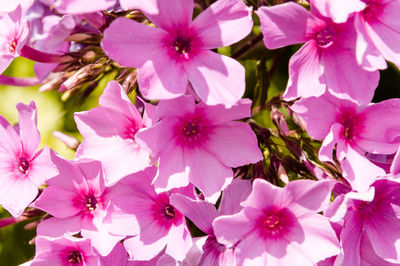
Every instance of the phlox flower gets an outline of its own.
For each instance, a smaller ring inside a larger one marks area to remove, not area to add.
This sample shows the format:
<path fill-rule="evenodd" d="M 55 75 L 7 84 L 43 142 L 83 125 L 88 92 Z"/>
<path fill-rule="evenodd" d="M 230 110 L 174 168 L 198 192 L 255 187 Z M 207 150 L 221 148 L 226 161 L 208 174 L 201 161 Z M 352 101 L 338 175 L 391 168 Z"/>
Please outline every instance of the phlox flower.
<path fill-rule="evenodd" d="M 400 115 L 400 99 L 392 99 L 367 106 L 360 106 L 352 100 L 338 98 L 326 92 L 323 96 L 304 99 L 296 103 L 292 108 L 297 114 L 305 120 L 308 134 L 312 137 L 323 141 L 319 154 L 319 158 L 324 161 L 334 161 L 334 148 L 336 147 L 336 157 L 341 163 L 344 172 L 344 176 L 355 190 L 365 192 L 374 181 L 377 176 L 385 176 L 385 171 L 368 160 L 364 155 L 366 152 L 380 154 L 392 154 L 396 152 L 400 142 L 400 124 L 392 118 Z"/>
<path fill-rule="evenodd" d="M 148 147 L 155 161 L 158 165 L 158 171 L 153 183 L 158 192 L 186 186 L 190 183 L 194 185 L 202 191 L 207 199 L 211 201 L 216 201 L 220 193 L 231 181 L 233 177 L 232 167 L 237 167 L 256 162 L 263 159 L 262 153 L 258 147 L 256 136 L 248 124 L 234 120 L 250 117 L 250 101 L 244 99 L 228 110 L 222 105 L 208 106 L 203 103 L 195 104 L 193 98 L 184 96 L 176 99 L 161 101 L 157 107 L 156 114 L 161 121 L 152 127 L 138 131 L 136 139 Z"/>
<path fill-rule="evenodd" d="M 107 213 L 108 207 L 110 204 L 110 188 L 105 188 L 104 183 L 103 170 L 99 161 L 68 161 L 56 156 L 52 156 L 53 161 L 57 166 L 59 170 L 59 175 L 47 181 L 48 186 L 35 202 L 35 207 L 45 211 L 54 217 L 43 221 L 38 225 L 37 234 L 52 237 L 58 237 L 66 233 L 75 234 L 80 232 L 83 237 L 90 238 L 93 246 L 103 256 L 109 254 L 117 242 L 124 238 L 124 236 L 110 234 L 107 229 L 106 224 L 103 220 Z"/>
<path fill-rule="evenodd" d="M 78 265 L 83 266 L 100 266 L 100 256 L 93 250 L 89 239 L 81 238 L 76 238 L 69 235 L 65 235 L 57 238 L 47 238 L 49 237 L 38 236 L 35 241 L 36 249 L 36 255 L 30 265 L 33 266 L 53 266 L 57 265 L 64 266 Z M 111 264 L 107 265 L 111 266 Z"/>
<path fill-rule="evenodd" d="M 51 161 L 49 148 L 47 147 L 37 152 L 40 142 L 40 135 L 37 129 L 37 110 L 33 101 L 28 105 L 20 103 L 16 105 L 19 113 L 19 124 L 15 129 L 0 115 L 0 204 L 14 216 L 19 216 L 29 204 L 34 200 L 38 193 L 38 188 L 48 179 L 56 175 L 59 171 Z"/>
<path fill-rule="evenodd" d="M 191 236 L 186 224 L 185 218 L 170 202 L 170 194 L 175 193 L 182 193 L 194 198 L 194 190 L 193 186 L 173 190 L 166 192 L 156 193 L 151 183 L 156 172 L 156 167 L 150 167 L 141 172 L 127 176 L 118 183 L 123 188 L 114 191 L 112 207 L 121 211 L 118 215 L 119 221 L 115 223 L 111 222 L 109 230 L 116 234 L 124 234 L 132 237 L 125 240 L 124 245 L 130 255 L 132 260 L 139 261 L 145 261 L 153 259 L 164 250 L 166 254 L 178 261 L 184 260 L 188 251 L 192 245 Z M 136 220 L 140 229 L 140 234 L 136 231 L 130 231 L 129 224 L 130 219 Z M 115 216 L 111 215 L 108 220 L 113 220 Z"/>
<path fill-rule="evenodd" d="M 149 153 L 138 144 L 136 140 L 136 134 L 140 129 L 151 125 L 151 120 L 146 118 L 143 120 L 136 107 L 132 104 L 123 88 L 115 81 L 110 81 L 99 99 L 100 106 L 84 112 L 75 113 L 75 120 L 79 130 L 84 138 L 77 151 L 76 158 L 89 158 L 101 161 L 105 171 L 106 185 L 112 185 L 125 176 L 139 171 L 144 169 L 150 165 Z"/>
<path fill-rule="evenodd" d="M 247 199 L 241 203 L 243 209 L 237 214 L 221 216 L 216 218 L 213 223 L 214 231 L 218 242 L 231 247 L 235 245 L 235 257 L 237 265 L 314 265 L 318 262 L 339 253 L 339 244 L 335 234 L 329 223 L 328 218 L 318 214 L 328 206 L 331 192 L 331 181 L 315 181 L 303 180 L 291 181 L 283 188 L 276 187 L 264 180 L 256 179 L 253 184 L 253 190 Z"/>
<path fill-rule="evenodd" d="M 340 240 L 342 249 L 341 254 L 337 260 L 342 262 L 339 264 L 345 266 L 362 265 L 362 261 L 370 263 L 365 265 L 398 265 L 400 262 L 400 242 L 398 241 L 400 237 L 400 183 L 394 180 L 383 178 L 375 181 L 367 192 L 352 192 L 338 196 L 326 212 L 332 222 L 342 224 L 342 228 L 340 234 Z"/>
<path fill-rule="evenodd" d="M 27 8 L 31 6 L 33 4 L 34 0 L 2 0 L 0 7 L 0 13 L 3 12 L 11 12 L 17 9 L 19 7 L 17 6 L 22 6 L 23 8 Z"/>
<path fill-rule="evenodd" d="M 200 229 L 207 234 L 205 241 L 201 247 L 203 252 L 197 265 L 201 266 L 216 265 L 227 266 L 234 265 L 234 247 L 228 247 L 218 242 L 216 236 L 214 235 L 213 222 L 216 217 L 223 215 L 231 215 L 240 211 L 243 207 L 239 204 L 247 198 L 251 191 L 251 184 L 250 180 L 242 180 L 236 179 L 223 191 L 218 210 L 216 210 L 214 205 L 208 202 L 199 200 L 194 200 L 180 194 L 173 194 L 170 198 L 173 205 L 189 219 Z"/>
<path fill-rule="evenodd" d="M 374 70 L 377 69 L 383 69 L 387 67 L 385 59 L 394 63 L 400 68 L 400 54 L 398 48 L 400 44 L 400 26 L 397 17 L 400 11 L 400 2 L 397 0 L 357 0 L 344 1 L 330 0 L 318 0 L 314 3 L 322 12 L 328 15 L 336 22 L 345 22 L 349 17 L 353 18 L 357 32 L 357 59 L 360 65 L 366 69 Z"/>
<path fill-rule="evenodd" d="M 14 58 L 20 56 L 21 50 L 27 42 L 29 38 L 29 27 L 24 17 L 22 8 L 20 6 L 14 10 L 14 11 L 0 15 L 0 74 L 7 68 Z"/>
<path fill-rule="evenodd" d="M 327 89 L 338 96 L 347 95 L 362 104 L 368 104 L 371 100 L 379 80 L 379 71 L 368 72 L 359 66 L 356 59 L 356 32 L 352 21 L 339 24 L 335 23 L 328 17 L 321 16 L 311 2 L 311 13 L 298 4 L 291 2 L 269 7 L 262 7 L 256 12 L 260 19 L 262 32 L 264 36 L 264 42 L 267 48 L 274 49 L 297 43 L 305 43 L 305 45 L 293 55 L 289 62 L 289 79 L 284 96 L 285 100 L 301 97 L 321 96 Z"/>
<path fill-rule="evenodd" d="M 105 30 L 102 46 L 108 56 L 122 65 L 125 66 L 138 68 L 138 82 L 140 91 L 145 98 L 153 100 L 158 99 L 171 99 L 185 94 L 189 81 L 199 98 L 208 105 L 223 104 L 230 107 L 242 97 L 245 87 L 245 77 L 244 69 L 240 63 L 228 57 L 209 51 L 209 49 L 230 45 L 244 38 L 251 30 L 253 23 L 251 17 L 251 10 L 241 0 L 218 0 L 199 15 L 192 21 L 194 0 L 156 0 L 143 5 L 142 11 L 158 27 L 150 27 L 125 18 L 118 18 Z"/>

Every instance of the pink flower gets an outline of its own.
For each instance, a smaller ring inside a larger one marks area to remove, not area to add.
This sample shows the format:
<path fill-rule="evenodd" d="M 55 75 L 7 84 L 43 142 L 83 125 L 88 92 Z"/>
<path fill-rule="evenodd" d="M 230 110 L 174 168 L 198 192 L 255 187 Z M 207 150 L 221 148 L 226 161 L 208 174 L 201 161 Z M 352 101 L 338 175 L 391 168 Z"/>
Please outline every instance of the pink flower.
<path fill-rule="evenodd" d="M 342 247 L 342 253 L 338 258 L 344 262 L 339 265 L 361 265 L 360 261 L 368 261 L 373 265 L 389 265 L 394 262 L 397 266 L 400 262 L 400 243 L 398 240 L 400 237 L 400 223 L 399 219 L 400 205 L 400 184 L 397 180 L 383 179 L 378 179 L 372 185 L 368 191 L 364 193 L 351 192 L 337 197 L 326 213 L 327 216 L 331 217 L 332 222 L 343 224 L 343 228 L 340 233 L 340 239 Z M 365 251 L 370 249 L 370 253 Z"/>
<path fill-rule="evenodd" d="M 150 160 L 148 152 L 141 147 L 136 141 L 136 133 L 140 129 L 151 125 L 148 119 L 144 121 L 136 108 L 131 102 L 123 89 L 115 80 L 108 84 L 99 100 L 101 107 L 97 107 L 89 111 L 75 113 L 75 118 L 78 128 L 84 139 L 78 149 L 76 158 L 89 158 L 101 161 L 105 170 L 106 186 L 112 185 L 125 176 L 139 171 L 144 169 L 150 165 Z"/>
<path fill-rule="evenodd" d="M 357 32 L 357 59 L 359 64 L 366 69 L 372 70 L 379 69 L 383 69 L 387 67 L 385 59 L 394 63 L 400 68 L 400 55 L 398 49 L 400 42 L 400 26 L 396 17 L 400 10 L 400 3 L 396 0 L 392 1 L 372 0 L 351 0 L 346 2 L 334 0 L 324 0 L 322 1 L 314 1 L 318 6 L 322 13 L 329 15 L 333 20 L 339 23 L 344 22 L 350 17 L 354 17 L 354 21 Z"/>
<path fill-rule="evenodd" d="M 0 7 L 0 13 L 3 12 L 11 12 L 17 9 L 19 5 L 25 9 L 29 8 L 33 3 L 34 0 L 2 0 Z"/>
<path fill-rule="evenodd" d="M 145 260 L 149 260 L 155 257 L 165 248 L 165 252 L 176 260 L 181 261 L 185 258 L 186 254 L 192 245 L 191 236 L 186 224 L 184 217 L 170 202 L 169 198 L 170 193 L 183 193 L 194 198 L 194 188 L 191 186 L 157 194 L 151 184 L 151 182 L 156 172 L 156 167 L 151 167 L 141 172 L 128 176 L 121 180 L 119 184 L 125 190 L 115 190 L 115 195 L 113 198 L 113 208 L 121 210 L 120 218 L 125 217 L 125 224 L 121 223 L 112 223 L 112 227 L 111 232 L 121 234 L 122 229 L 126 235 L 135 236 L 125 240 L 124 244 L 132 259 L 141 261 Z M 129 228 L 126 228 L 130 217 L 135 220 L 136 219 L 140 228 L 140 233 L 133 231 L 129 232 Z M 111 221 L 114 218 L 110 216 Z"/>
<path fill-rule="evenodd" d="M 91 239 L 93 245 L 100 254 L 104 256 L 109 254 L 117 242 L 124 238 L 125 236 L 109 234 L 107 227 L 107 222 L 103 221 L 107 214 L 108 208 L 110 204 L 110 189 L 106 189 L 104 184 L 103 170 L 99 161 L 68 161 L 53 155 L 53 161 L 59 169 L 60 174 L 47 182 L 49 185 L 35 202 L 35 207 L 39 208 L 47 212 L 53 216 L 52 218 L 45 220 L 38 225 L 37 234 L 52 237 L 58 237 L 66 233 L 73 234 L 80 232 L 82 236 Z"/>
<path fill-rule="evenodd" d="M 216 218 L 222 215 L 231 215 L 240 211 L 243 207 L 238 205 L 248 197 L 251 191 L 251 184 L 250 180 L 243 180 L 235 179 L 223 192 L 220 204 L 218 210 L 216 210 L 214 205 L 208 202 L 199 200 L 194 200 L 180 194 L 173 194 L 170 198 L 173 205 L 197 226 L 201 230 L 208 235 L 202 246 L 203 253 L 199 261 L 198 265 L 227 265 L 225 266 L 233 265 L 234 259 L 233 253 L 234 251 L 234 247 L 228 247 L 218 242 L 214 234 L 214 230 L 212 224 L 215 219 Z"/>
<path fill-rule="evenodd" d="M 191 183 L 200 189 L 208 200 L 216 201 L 220 192 L 231 182 L 233 175 L 231 167 L 237 167 L 262 160 L 263 156 L 258 147 L 256 138 L 254 133 L 248 125 L 242 122 L 232 121 L 250 116 L 250 101 L 243 100 L 228 110 L 223 105 L 209 106 L 202 103 L 196 105 L 192 97 L 181 97 L 176 99 L 160 102 L 157 107 L 157 113 L 161 121 L 153 127 L 137 132 L 137 140 L 144 143 L 151 151 L 154 160 L 159 166 L 157 174 L 153 182 L 157 192 L 169 190 L 173 188 L 186 186 Z"/>
<path fill-rule="evenodd" d="M 311 13 L 301 6 L 292 2 L 270 7 L 262 7 L 256 12 L 261 22 L 261 30 L 264 36 L 264 42 L 268 49 L 274 49 L 293 44 L 306 42 L 304 46 L 291 57 L 289 64 L 289 80 L 284 96 L 287 100 L 302 97 L 321 96 L 327 89 L 332 93 L 341 97 L 348 95 L 361 104 L 368 104 L 371 100 L 379 80 L 379 71 L 369 72 L 361 68 L 356 61 L 356 33 L 352 21 L 340 24 L 333 23 L 329 18 L 320 16 L 312 4 Z"/>
<path fill-rule="evenodd" d="M 3 73 L 6 68 L 7 68 L 14 58 L 20 56 L 21 50 L 28 41 L 29 33 L 29 27 L 23 15 L 22 9 L 19 5 L 19 7 L 13 11 L 9 13 L 1 14 L 0 19 L 0 73 Z"/>
<path fill-rule="evenodd" d="M 15 129 L 0 115 L 0 204 L 14 216 L 19 216 L 29 204 L 34 200 L 38 193 L 38 188 L 48 179 L 54 176 L 59 172 L 50 159 L 50 151 L 47 147 L 37 152 L 40 142 L 40 135 L 37 129 L 37 117 L 35 104 L 31 101 L 30 105 L 25 105 L 21 103 L 17 104 L 17 108 L 19 113 L 19 126 Z"/>
<path fill-rule="evenodd" d="M 107 55 L 122 65 L 138 68 L 138 81 L 140 90 L 143 96 L 148 99 L 171 99 L 185 94 L 189 81 L 198 96 L 208 105 L 223 104 L 230 107 L 241 98 L 245 89 L 245 80 L 244 69 L 240 63 L 228 57 L 209 51 L 209 49 L 230 45 L 244 38 L 251 30 L 253 23 L 251 17 L 251 9 L 245 6 L 241 0 L 218 0 L 203 12 L 192 22 L 193 0 L 156 0 L 157 9 L 153 4 L 143 5 L 143 11 L 158 28 L 150 27 L 125 18 L 118 18 L 105 30 L 102 46 Z"/>
<path fill-rule="evenodd" d="M 77 238 L 67 235 L 57 238 L 47 238 L 42 236 L 38 236 L 35 242 L 36 246 L 36 255 L 30 266 L 47 266 L 54 265 L 66 266 L 75 265 L 96 266 L 100 266 L 99 256 L 92 250 L 91 244 L 89 239 Z"/>
<path fill-rule="evenodd" d="M 248 198 L 240 204 L 244 207 L 238 214 L 217 217 L 213 223 L 214 231 L 219 243 L 223 243 L 229 247 L 235 246 L 235 256 L 237 265 L 314 265 L 318 262 L 339 253 L 338 241 L 333 230 L 330 225 L 328 219 L 318 213 L 326 208 L 329 203 L 332 184 L 328 181 L 319 181 L 299 180 L 290 182 L 285 188 L 276 187 L 264 180 L 256 179 L 253 184 L 253 190 Z"/>
<path fill-rule="evenodd" d="M 400 115 L 400 99 L 392 99 L 367 106 L 359 106 L 351 100 L 341 99 L 334 96 L 328 93 L 320 97 L 311 97 L 298 102 L 291 108 L 301 116 L 307 124 L 307 131 L 312 138 L 324 140 L 321 148 L 319 154 L 320 159 L 324 161 L 333 161 L 333 152 L 336 144 L 336 157 L 341 162 L 345 176 L 355 190 L 362 191 L 366 191 L 374 181 L 376 177 L 385 175 L 385 171 L 372 163 L 364 156 L 365 152 L 381 154 L 391 154 L 396 152 L 400 142 L 400 125 L 392 118 Z"/>

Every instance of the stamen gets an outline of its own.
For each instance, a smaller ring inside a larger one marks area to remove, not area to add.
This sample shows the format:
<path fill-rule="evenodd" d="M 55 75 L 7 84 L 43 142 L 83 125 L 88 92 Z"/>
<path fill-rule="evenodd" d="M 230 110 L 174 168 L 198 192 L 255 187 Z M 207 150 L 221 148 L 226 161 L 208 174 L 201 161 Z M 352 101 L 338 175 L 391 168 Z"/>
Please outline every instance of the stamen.
<path fill-rule="evenodd" d="M 97 207 L 97 200 L 95 196 L 91 194 L 90 195 L 86 197 L 86 206 L 89 211 L 94 211 Z"/>
<path fill-rule="evenodd" d="M 69 252 L 67 258 L 68 262 L 70 263 L 77 264 L 81 262 L 82 262 L 82 257 L 80 252 L 76 250 Z"/>
<path fill-rule="evenodd" d="M 173 206 L 168 204 L 168 206 L 167 204 L 164 208 L 165 213 L 168 218 L 172 218 L 175 217 L 175 210 Z"/>
<path fill-rule="evenodd" d="M 19 165 L 18 169 L 24 174 L 27 174 L 30 167 L 29 161 L 28 161 L 26 157 L 21 157 L 19 160 Z"/>

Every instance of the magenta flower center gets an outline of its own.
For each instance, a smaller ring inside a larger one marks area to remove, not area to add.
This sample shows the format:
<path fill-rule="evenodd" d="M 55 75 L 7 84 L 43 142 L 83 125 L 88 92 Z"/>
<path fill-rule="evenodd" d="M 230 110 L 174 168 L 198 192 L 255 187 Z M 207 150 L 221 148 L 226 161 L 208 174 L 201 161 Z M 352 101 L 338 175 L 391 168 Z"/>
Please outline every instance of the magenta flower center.
<path fill-rule="evenodd" d="M 169 219 L 173 219 L 175 216 L 175 210 L 173 206 L 169 204 L 168 204 L 164 206 L 164 209 L 165 217 Z"/>
<path fill-rule="evenodd" d="M 82 258 L 81 253 L 77 250 L 72 250 L 74 251 L 70 251 L 67 256 L 67 260 L 68 262 L 73 264 L 77 264 L 82 262 Z"/>
<path fill-rule="evenodd" d="M 135 136 L 137 132 L 139 129 L 135 123 L 133 121 L 132 124 L 126 128 L 126 130 L 123 135 L 122 137 L 126 139 L 130 139 L 135 140 Z"/>
<path fill-rule="evenodd" d="M 26 157 L 25 158 L 24 156 L 19 159 L 18 168 L 21 173 L 26 174 L 27 174 L 30 167 L 29 161 L 28 161 Z"/>
<path fill-rule="evenodd" d="M 93 194 L 89 194 L 86 198 L 85 205 L 88 211 L 93 211 L 97 208 L 97 204 L 98 202 L 96 198 Z"/>
<path fill-rule="evenodd" d="M 332 30 L 328 27 L 322 29 L 315 35 L 315 39 L 318 45 L 323 48 L 328 47 L 333 43 L 334 39 L 334 34 Z"/>
<path fill-rule="evenodd" d="M 258 224 L 258 228 L 260 233 L 262 237 L 267 238 L 278 238 L 284 236 L 290 230 L 293 225 L 293 215 L 290 211 L 285 208 L 281 209 L 271 208 L 264 211 L 264 215 L 259 219 Z"/>
<path fill-rule="evenodd" d="M 362 129 L 362 116 L 358 114 L 355 111 L 351 110 L 347 110 L 349 111 L 344 111 L 339 119 L 339 121 L 343 127 L 343 133 L 342 133 L 344 137 L 347 141 L 354 141 L 354 140 L 359 134 L 359 133 Z"/>
<path fill-rule="evenodd" d="M 195 137 L 199 132 L 199 127 L 196 121 L 190 121 L 185 124 L 184 125 L 182 131 L 183 135 L 190 138 Z"/>
<path fill-rule="evenodd" d="M 181 55 L 185 55 L 189 53 L 191 49 L 191 42 L 190 38 L 178 35 L 174 41 L 173 42 L 173 46 L 176 52 Z"/>

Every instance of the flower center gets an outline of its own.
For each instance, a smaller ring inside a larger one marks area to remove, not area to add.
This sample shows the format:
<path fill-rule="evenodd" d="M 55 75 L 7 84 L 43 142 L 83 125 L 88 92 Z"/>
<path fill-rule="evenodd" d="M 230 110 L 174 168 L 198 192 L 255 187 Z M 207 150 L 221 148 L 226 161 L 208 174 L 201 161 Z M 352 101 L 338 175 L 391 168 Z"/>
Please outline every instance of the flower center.
<path fill-rule="evenodd" d="M 164 212 L 166 216 L 166 217 L 171 219 L 175 217 L 175 210 L 173 206 L 169 204 L 168 204 L 164 206 Z"/>
<path fill-rule="evenodd" d="M 85 205 L 88 210 L 90 211 L 94 211 L 97 207 L 97 202 L 98 202 L 96 198 L 93 194 L 91 194 L 87 196 L 86 199 Z"/>
<path fill-rule="evenodd" d="M 194 121 L 190 121 L 183 125 L 182 131 L 183 135 L 187 137 L 192 137 L 198 134 L 199 132 L 199 128 L 198 124 Z"/>
<path fill-rule="evenodd" d="M 73 250 L 75 251 L 70 251 L 68 254 L 67 259 L 69 263 L 77 264 L 81 262 L 82 262 L 82 258 L 81 253 L 77 250 Z"/>
<path fill-rule="evenodd" d="M 181 36 L 178 35 L 176 39 L 174 40 L 173 45 L 174 48 L 177 53 L 182 55 L 186 55 L 190 52 L 191 48 L 191 42 L 190 38 L 185 37 Z"/>
<path fill-rule="evenodd" d="M 323 48 L 328 47 L 332 44 L 334 39 L 334 35 L 332 30 L 328 28 L 324 28 L 318 32 L 315 36 L 315 39 L 318 45 Z"/>
<path fill-rule="evenodd" d="M 289 231 L 292 226 L 293 222 L 292 214 L 285 208 L 281 209 L 270 208 L 272 209 L 265 210 L 264 214 L 261 218 L 258 223 L 258 227 L 261 235 L 265 238 L 272 238 L 281 237 Z"/>
<path fill-rule="evenodd" d="M 135 136 L 138 130 L 138 128 L 134 122 L 132 122 L 132 124 L 127 128 L 126 129 L 126 130 L 123 137 L 127 138 L 125 139 L 130 139 L 135 140 Z"/>
<path fill-rule="evenodd" d="M 17 39 L 13 38 L 15 39 L 10 40 L 9 43 L 8 49 L 10 53 L 14 53 L 16 51 L 17 43 Z"/>
<path fill-rule="evenodd" d="M 28 161 L 26 157 L 21 157 L 19 160 L 18 168 L 21 173 L 26 174 L 27 174 L 30 167 L 29 161 Z"/>

